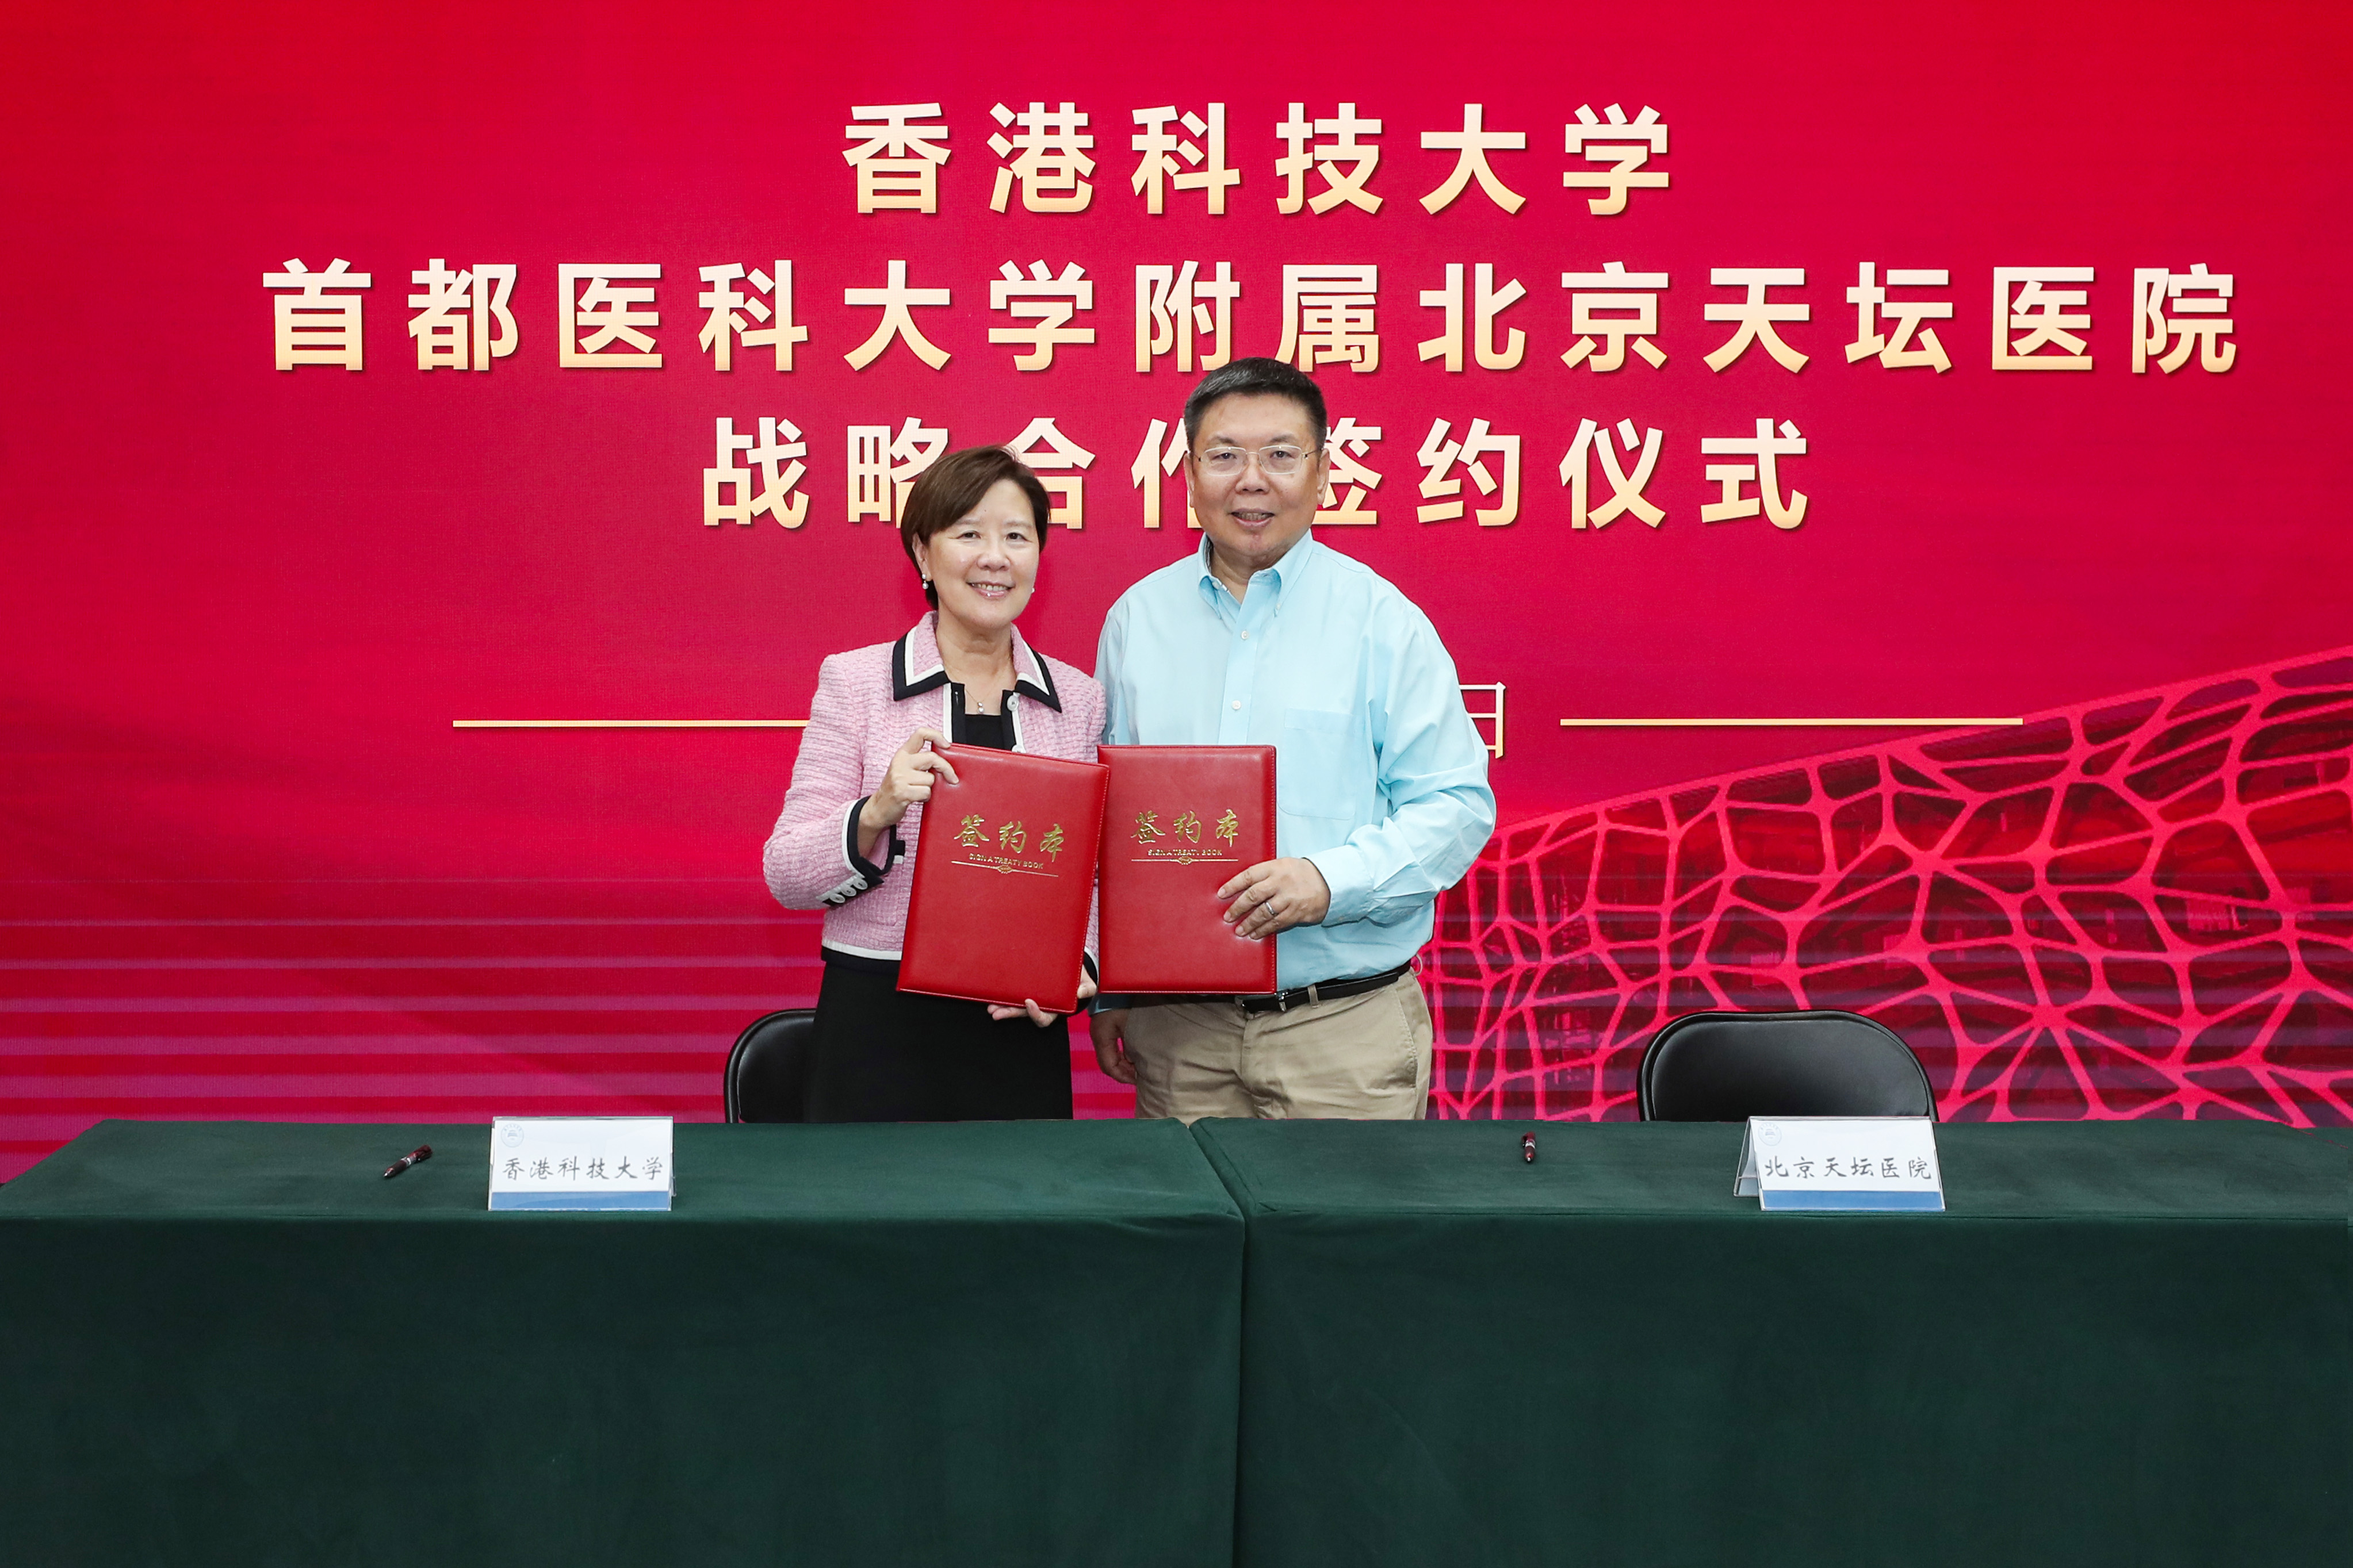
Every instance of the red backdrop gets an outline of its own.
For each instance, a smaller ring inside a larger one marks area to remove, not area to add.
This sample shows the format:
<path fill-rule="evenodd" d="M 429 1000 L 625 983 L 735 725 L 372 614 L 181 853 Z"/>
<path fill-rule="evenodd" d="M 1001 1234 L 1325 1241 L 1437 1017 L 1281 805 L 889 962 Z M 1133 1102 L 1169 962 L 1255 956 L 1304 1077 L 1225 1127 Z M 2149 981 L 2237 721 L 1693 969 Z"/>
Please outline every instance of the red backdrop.
<path fill-rule="evenodd" d="M 1133 368 L 1134 268 L 1231 262 L 1236 353 L 1277 348 L 1285 265 L 1375 264 L 1379 369 L 1320 368 L 1335 413 L 1381 428 L 1377 526 L 1328 531 L 1429 609 L 1470 682 L 1504 683 L 1509 742 L 1493 772 L 1505 825 L 1577 812 L 1882 742 L 1926 767 L 1936 736 L 1786 727 L 1561 728 L 1559 719 L 2070 715 L 2063 795 L 2097 750 L 2079 716 L 2146 689 L 2176 702 L 2232 671 L 2255 670 L 2266 703 L 2343 688 L 2275 683 L 2348 643 L 2343 384 L 2347 25 L 2331 7 L 1974 6 L 1913 20 L 1874 5 L 1110 11 L 905 5 L 846 23 L 773 7 L 16 7 L 0 23 L 6 287 L 20 351 L 1 395 L 0 1175 L 103 1115 L 419 1117 L 628 1107 L 713 1117 L 724 1045 L 749 1017 L 813 993 L 814 922 L 773 909 L 754 869 L 793 758 L 791 731 L 457 731 L 462 718 L 798 718 L 823 652 L 895 636 L 921 606 L 893 535 L 845 516 L 844 428 L 919 417 L 968 446 L 1047 417 L 1092 453 L 1084 530 L 1055 535 L 1026 630 L 1082 667 L 1115 593 L 1187 544 L 1180 507 L 1148 532 L 1126 472 L 1151 418 L 1174 419 L 1189 376 Z M 1622 1095 L 1535 1094 L 1633 1026 L 1534 1014 L 1509 994 L 1575 955 L 1534 953 L 1450 979 L 1448 1110 L 1623 1113 Z M 485 374 L 417 369 L 408 275 L 434 259 L 514 266 L 519 349 Z M 661 369 L 617 373 L 558 364 L 557 267 L 654 263 Z M 1380 119 L 1379 212 L 1277 213 L 1277 126 L 1292 101 Z M 991 211 L 993 104 L 1086 110 L 1097 161 L 1084 213 Z M 2230 369 L 2132 372 L 2134 270 L 2205 266 L 2233 278 Z M 934 212 L 857 212 L 843 128 L 852 105 L 918 102 L 950 128 Z M 2088 374 L 1991 368 L 1995 268 L 2088 267 Z M 1522 439 L 1520 511 L 1509 527 L 1415 520 L 1418 451 L 1436 418 Z M 2262 997 L 2344 999 L 2340 883 L 2284 871 L 2252 837 L 2244 907 L 2272 911 L 2289 964 Z M 749 435 L 764 416 L 807 436 L 806 523 L 704 526 L 716 418 Z M 1658 524 L 1574 530 L 1557 465 L 1583 419 L 1659 428 Z M 287 258 L 364 271 L 365 369 L 274 368 L 271 289 Z M 1858 264 L 1948 270 L 1942 339 L 1949 373 L 1847 361 Z M 698 346 L 700 268 L 795 263 L 796 369 L 748 350 L 723 374 Z M 1226 106 L 1229 211 L 1178 192 L 1157 216 L 1131 191 L 1133 110 Z M 1660 272 L 1660 368 L 1571 369 L 1567 271 Z M 1601 217 L 1561 181 L 1577 110 L 1658 110 L 1670 181 Z M 1803 431 L 1782 479 L 1810 499 L 1801 525 L 1704 521 L 1705 438 L 1748 436 L 1762 416 Z M 1084 268 L 1097 342 L 1018 372 L 987 292 L 1002 264 Z M 1419 359 L 1448 263 L 1521 281 L 1525 360 L 1509 371 Z M 1755 347 L 1718 374 L 1712 268 L 1802 268 L 1794 374 Z M 878 315 L 842 301 L 897 261 L 954 302 L 915 316 L 950 361 L 935 372 L 896 345 L 863 371 L 844 363 Z M 1491 156 L 1516 213 L 1480 189 L 1428 213 L 1468 103 L 1527 145 Z M 2192 964 L 2207 948 L 2158 920 L 2154 962 L 2182 976 L 2183 1043 L 2250 1000 Z M 2296 864 L 2332 863 L 2348 735 L 2321 724 Z M 2065 1009 L 2133 1003 L 2028 986 L 2006 1073 L 2047 1042 L 2088 1083 Z M 2147 1038 L 2115 1033 L 2177 1089 L 2091 1114 L 2219 1103 Z M 1938 975 L 1924 900 L 1877 951 Z M 2327 1052 L 2343 1037 L 2264 1025 L 2242 1048 Z M 1933 989 L 1941 1022 L 1895 1014 L 1926 1052 L 1957 1029 L 1957 992 Z M 2284 1090 L 2232 1103 L 2295 1121 L 2340 1113 Z M 2155 910 L 2161 843 L 2113 884 Z M 1842 873 L 1830 861 L 1804 909 L 1746 908 L 1802 930 Z M 1512 1015 L 1517 1064 L 1477 1053 Z M 1941 772 L 1924 793 L 2001 795 Z M 2002 1079 L 1989 1114 L 2036 1111 Z M 1124 1103 L 1090 1075 L 1084 1109 Z"/>

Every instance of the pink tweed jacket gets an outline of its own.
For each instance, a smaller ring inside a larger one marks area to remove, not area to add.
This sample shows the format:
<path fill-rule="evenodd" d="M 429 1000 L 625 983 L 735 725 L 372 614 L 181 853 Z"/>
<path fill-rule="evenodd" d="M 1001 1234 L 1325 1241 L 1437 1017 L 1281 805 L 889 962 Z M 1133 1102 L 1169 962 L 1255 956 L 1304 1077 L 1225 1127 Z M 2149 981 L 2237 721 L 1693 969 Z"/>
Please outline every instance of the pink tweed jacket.
<path fill-rule="evenodd" d="M 883 779 L 891 758 L 914 731 L 926 727 L 952 734 L 949 681 L 936 646 L 934 617 L 928 615 L 900 639 L 826 658 L 780 816 L 763 853 L 768 889 L 787 909 L 826 908 L 822 942 L 834 951 L 869 958 L 898 959 L 901 951 L 923 807 L 914 805 L 880 847 L 880 865 L 858 855 L 857 813 Z M 1036 654 L 1014 630 L 1016 689 L 1006 703 L 1018 752 L 1093 762 L 1105 720 L 1105 694 L 1093 679 L 1070 665 Z"/>

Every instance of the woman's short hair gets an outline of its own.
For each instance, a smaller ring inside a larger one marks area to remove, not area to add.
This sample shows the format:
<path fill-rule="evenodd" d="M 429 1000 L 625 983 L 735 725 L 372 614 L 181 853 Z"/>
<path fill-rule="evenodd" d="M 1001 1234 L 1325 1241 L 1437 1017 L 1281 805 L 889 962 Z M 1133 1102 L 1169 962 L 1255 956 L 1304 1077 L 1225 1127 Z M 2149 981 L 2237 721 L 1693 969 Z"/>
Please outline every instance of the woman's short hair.
<path fill-rule="evenodd" d="M 925 542 L 970 512 L 997 483 L 1010 479 L 1029 497 L 1036 524 L 1037 543 L 1041 552 L 1047 537 L 1050 500 L 1044 486 L 1029 468 L 1001 446 L 965 448 L 942 456 L 914 481 L 902 510 L 901 531 L 902 546 L 912 564 L 916 563 L 915 544 Z M 938 593 L 926 582 L 926 600 L 936 609 Z"/>

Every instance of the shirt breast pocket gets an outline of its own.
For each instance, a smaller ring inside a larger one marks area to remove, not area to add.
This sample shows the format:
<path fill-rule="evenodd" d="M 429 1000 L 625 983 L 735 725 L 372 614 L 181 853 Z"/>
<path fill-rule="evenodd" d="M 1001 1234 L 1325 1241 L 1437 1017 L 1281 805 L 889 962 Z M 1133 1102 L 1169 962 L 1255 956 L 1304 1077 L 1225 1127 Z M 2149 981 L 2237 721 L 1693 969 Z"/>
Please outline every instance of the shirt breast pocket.
<path fill-rule="evenodd" d="M 1356 781 L 1362 771 L 1357 754 L 1364 743 L 1349 713 L 1295 708 L 1285 710 L 1278 745 L 1278 809 L 1287 815 L 1330 819 L 1349 819 L 1355 815 Z"/>

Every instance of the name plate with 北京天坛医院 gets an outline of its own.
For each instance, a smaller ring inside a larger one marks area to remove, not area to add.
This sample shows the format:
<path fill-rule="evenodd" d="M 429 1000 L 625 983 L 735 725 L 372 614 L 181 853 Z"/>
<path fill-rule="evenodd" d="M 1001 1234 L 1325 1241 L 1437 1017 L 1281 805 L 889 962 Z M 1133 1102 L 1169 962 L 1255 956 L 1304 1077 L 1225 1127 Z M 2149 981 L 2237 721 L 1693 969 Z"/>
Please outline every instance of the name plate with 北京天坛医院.
<path fill-rule="evenodd" d="M 1757 1195 L 1765 1210 L 1872 1212 L 1942 1211 L 1945 1206 L 1932 1121 L 1925 1117 L 1751 1117 L 1745 1131 L 1735 1195 Z"/>
<path fill-rule="evenodd" d="M 1075 1011 L 1095 878 L 1095 859 L 1103 808 L 1106 771 L 1103 766 L 965 745 L 936 747 L 956 772 L 956 783 L 935 782 L 919 828 L 898 984 L 900 990 L 1011 1005 L 1031 1001 L 1054 1013 Z"/>
<path fill-rule="evenodd" d="M 1276 750 L 1269 746 L 1106 746 L 1099 753 L 1111 771 L 1101 856 L 1101 985 L 1106 994 L 1262 994 L 1277 989 L 1276 942 L 1242 939 L 1224 919 L 1227 904 L 1218 890 L 1242 870 L 1275 857 Z"/>

